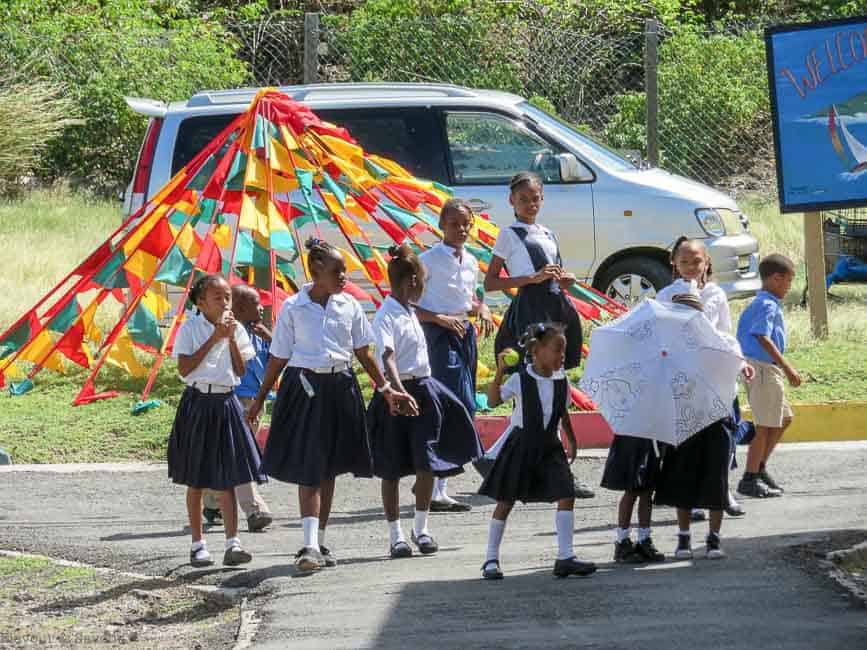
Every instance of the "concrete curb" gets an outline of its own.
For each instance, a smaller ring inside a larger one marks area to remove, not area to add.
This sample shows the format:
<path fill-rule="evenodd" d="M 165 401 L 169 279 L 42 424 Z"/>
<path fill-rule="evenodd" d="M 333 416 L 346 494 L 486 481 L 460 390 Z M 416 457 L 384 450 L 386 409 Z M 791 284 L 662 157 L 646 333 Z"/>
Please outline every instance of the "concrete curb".
<path fill-rule="evenodd" d="M 838 441 L 867 440 L 867 401 L 842 401 L 836 402 L 792 405 L 794 420 L 784 436 L 783 442 L 815 442 Z M 748 419 L 751 415 L 749 409 L 744 409 L 744 417 Z"/>
<path fill-rule="evenodd" d="M 826 560 L 830 566 L 829 571 L 829 575 L 863 605 L 867 608 L 867 593 L 858 584 L 851 580 L 847 572 L 839 567 L 851 563 L 857 563 L 859 566 L 867 563 L 867 541 L 847 549 L 831 552 L 826 555 Z"/>

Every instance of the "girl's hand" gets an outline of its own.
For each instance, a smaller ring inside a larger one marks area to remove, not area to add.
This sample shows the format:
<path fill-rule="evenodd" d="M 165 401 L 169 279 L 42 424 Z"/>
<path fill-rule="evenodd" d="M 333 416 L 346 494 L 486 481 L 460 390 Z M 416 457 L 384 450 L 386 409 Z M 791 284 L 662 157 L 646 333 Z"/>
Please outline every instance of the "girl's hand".
<path fill-rule="evenodd" d="M 558 280 L 559 285 L 564 291 L 569 289 L 576 281 L 576 278 L 574 274 L 565 272 L 562 272 Z"/>
<path fill-rule="evenodd" d="M 507 349 L 498 354 L 496 359 L 497 363 L 497 370 L 501 373 L 503 373 L 511 367 L 506 361 L 506 357 L 510 351 L 507 347 Z"/>
<path fill-rule="evenodd" d="M 217 339 L 226 339 L 232 337 L 234 334 L 234 330 L 236 322 L 231 312 L 227 312 L 222 321 L 216 324 L 215 325 L 214 334 Z"/>
<path fill-rule="evenodd" d="M 391 415 L 400 415 L 414 417 L 419 414 L 419 408 L 417 403 L 412 396 L 404 392 L 399 392 L 390 388 L 383 393 L 383 396 L 389 406 Z"/>
<path fill-rule="evenodd" d="M 562 272 L 562 269 L 558 265 L 552 264 L 547 265 L 530 277 L 530 284 L 537 284 L 545 282 L 552 279 L 559 279 Z"/>
<path fill-rule="evenodd" d="M 263 401 L 256 397 L 247 409 L 246 414 L 246 418 L 249 425 L 253 432 L 257 431 L 263 405 Z"/>
<path fill-rule="evenodd" d="M 481 304 L 478 309 L 478 319 L 482 336 L 486 338 L 491 336 L 495 330 L 495 325 L 489 309 L 486 305 Z"/>
<path fill-rule="evenodd" d="M 755 369 L 751 365 L 745 364 L 742 370 L 742 375 L 744 378 L 745 382 L 750 383 L 755 376 Z"/>
<path fill-rule="evenodd" d="M 435 321 L 436 324 L 448 330 L 452 331 L 457 335 L 462 338 L 465 336 L 466 332 L 464 320 L 456 317 L 443 315 L 437 315 Z"/>

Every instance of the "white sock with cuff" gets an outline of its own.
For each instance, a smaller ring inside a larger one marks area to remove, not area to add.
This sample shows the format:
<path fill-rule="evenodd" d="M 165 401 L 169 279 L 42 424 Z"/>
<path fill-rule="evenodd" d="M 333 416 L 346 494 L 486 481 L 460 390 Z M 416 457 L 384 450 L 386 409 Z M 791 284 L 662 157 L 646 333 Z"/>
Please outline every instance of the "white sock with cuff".
<path fill-rule="evenodd" d="M 499 560 L 499 551 L 505 529 L 506 521 L 492 518 L 489 525 L 489 529 L 488 542 L 486 554 L 486 560 Z"/>
<path fill-rule="evenodd" d="M 565 560 L 574 556 L 573 546 L 574 524 L 574 511 L 570 510 L 558 510 L 556 513 L 555 522 L 558 545 L 558 549 L 557 560 Z"/>
<path fill-rule="evenodd" d="M 304 541 L 303 546 L 319 551 L 318 533 L 319 523 L 319 517 L 303 517 L 302 522 Z"/>

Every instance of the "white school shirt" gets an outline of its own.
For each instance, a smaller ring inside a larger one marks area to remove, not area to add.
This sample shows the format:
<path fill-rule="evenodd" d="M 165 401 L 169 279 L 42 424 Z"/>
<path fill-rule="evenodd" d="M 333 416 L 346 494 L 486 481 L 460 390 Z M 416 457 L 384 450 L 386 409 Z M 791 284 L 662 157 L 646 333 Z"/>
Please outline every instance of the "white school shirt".
<path fill-rule="evenodd" d="M 201 363 L 182 379 L 187 385 L 200 384 L 210 384 L 234 387 L 240 383 L 240 379 L 234 372 L 228 339 L 220 339 L 210 349 Z M 188 314 L 186 319 L 180 326 L 177 332 L 173 348 L 173 355 L 176 359 L 180 355 L 193 356 L 213 334 L 215 327 L 203 314 Z M 242 358 L 246 362 L 255 357 L 255 350 L 244 327 L 239 323 L 235 326 L 234 337 Z"/>
<path fill-rule="evenodd" d="M 412 375 L 416 377 L 429 377 L 431 373 L 425 336 L 414 310 L 406 308 L 398 301 L 389 295 L 384 301 L 373 320 L 373 329 L 377 348 L 376 361 L 384 372 L 382 356 L 387 347 L 393 351 L 398 373 L 402 375 Z"/>
<path fill-rule="evenodd" d="M 455 249 L 443 243 L 439 243 L 423 253 L 418 257 L 424 266 L 426 280 L 423 294 L 417 304 L 421 308 L 437 314 L 456 315 L 464 315 L 472 309 L 479 267 L 476 258 L 464 249 L 459 259 L 455 254 Z"/>
<path fill-rule="evenodd" d="M 514 429 L 523 427 L 522 400 L 520 372 L 514 372 L 505 383 L 501 386 L 500 391 L 501 401 L 506 401 L 514 398 L 514 405 L 509 426 L 506 430 L 485 453 L 485 458 L 494 459 Z M 549 424 L 553 413 L 554 381 L 566 377 L 564 370 L 553 373 L 551 377 L 542 377 L 533 370 L 532 365 L 527 365 L 527 373 L 535 379 L 543 413 L 543 420 L 545 427 Z M 567 401 L 569 396 L 568 385 L 567 387 Z"/>
<path fill-rule="evenodd" d="M 303 286 L 299 292 L 286 300 L 281 309 L 272 338 L 270 354 L 275 357 L 288 360 L 288 365 L 305 368 L 321 368 L 351 362 L 354 350 L 373 344 L 374 340 L 372 329 L 359 303 L 348 293 L 331 294 L 324 308 L 310 299 L 309 292 L 312 282 Z"/>
<path fill-rule="evenodd" d="M 730 309 L 725 291 L 718 285 L 709 281 L 700 291 L 700 296 L 703 306 L 703 312 L 712 325 L 719 331 L 725 333 L 730 333 L 732 328 Z M 655 299 L 660 302 L 672 302 L 675 295 L 689 293 L 689 284 L 682 279 L 678 279 L 658 292 Z"/>
<path fill-rule="evenodd" d="M 524 243 L 512 229 L 514 225 L 528 231 L 528 235 L 534 235 L 547 255 L 549 264 L 557 263 L 558 245 L 555 235 L 548 228 L 538 223 L 530 225 L 517 221 L 510 226 L 501 229 L 494 245 L 492 253 L 504 260 L 510 277 L 530 276 L 537 273 Z"/>

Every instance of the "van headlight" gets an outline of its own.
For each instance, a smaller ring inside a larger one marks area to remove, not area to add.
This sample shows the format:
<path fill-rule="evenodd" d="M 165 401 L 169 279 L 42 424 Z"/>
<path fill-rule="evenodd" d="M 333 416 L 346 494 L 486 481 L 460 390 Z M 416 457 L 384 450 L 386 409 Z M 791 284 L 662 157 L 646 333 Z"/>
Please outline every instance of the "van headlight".
<path fill-rule="evenodd" d="M 710 236 L 722 236 L 726 234 L 725 224 L 721 216 L 716 210 L 709 208 L 695 210 L 696 217 L 703 230 Z"/>

